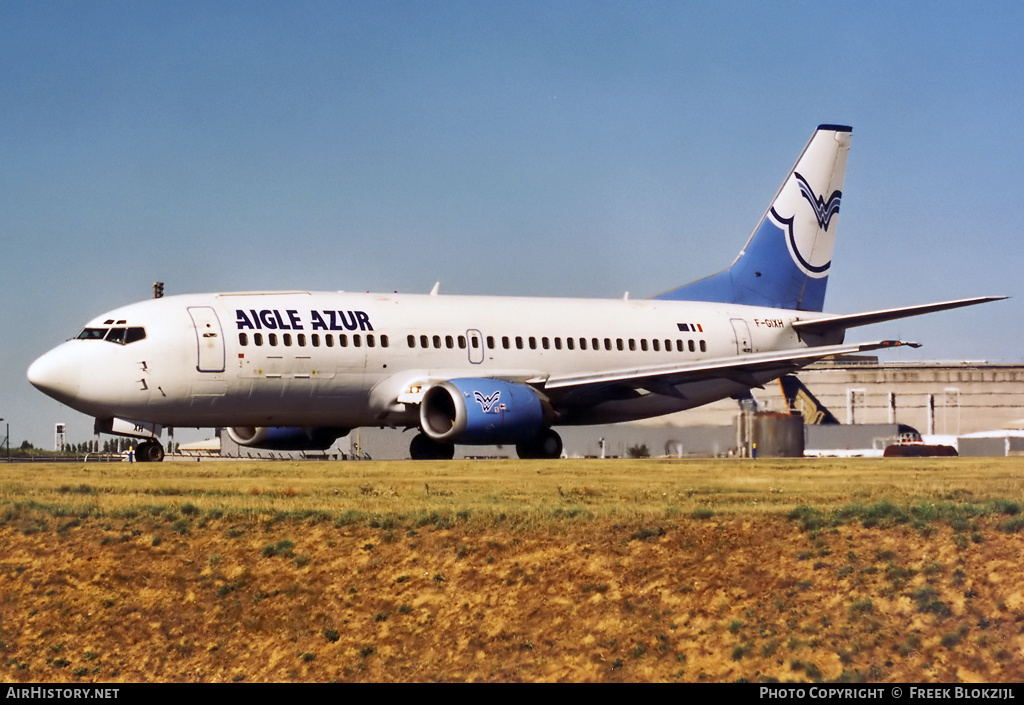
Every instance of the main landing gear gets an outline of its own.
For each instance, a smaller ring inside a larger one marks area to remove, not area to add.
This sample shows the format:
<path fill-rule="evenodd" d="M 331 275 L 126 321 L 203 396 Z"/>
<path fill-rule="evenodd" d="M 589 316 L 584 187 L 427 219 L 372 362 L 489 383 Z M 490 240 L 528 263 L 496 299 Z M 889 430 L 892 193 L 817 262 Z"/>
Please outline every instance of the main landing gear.
<path fill-rule="evenodd" d="M 553 459 L 561 457 L 563 446 L 560 436 L 551 429 L 545 429 L 533 439 L 515 444 L 518 457 L 522 459 Z M 415 460 L 449 460 L 453 458 L 455 449 L 453 444 L 436 441 L 423 432 L 414 437 L 410 445 L 410 457 Z"/>
<path fill-rule="evenodd" d="M 529 441 L 518 443 L 515 448 L 520 459 L 554 459 L 560 457 L 563 449 L 562 441 L 559 435 L 551 429 L 544 429 L 539 435 Z"/>
<path fill-rule="evenodd" d="M 164 450 L 161 444 L 155 441 L 144 441 L 135 449 L 135 457 L 138 462 L 159 462 L 163 461 L 165 454 Z"/>
<path fill-rule="evenodd" d="M 451 460 L 454 456 L 454 445 L 437 441 L 433 439 L 424 433 L 421 433 L 414 437 L 410 445 L 410 454 L 412 459 L 417 460 Z"/>

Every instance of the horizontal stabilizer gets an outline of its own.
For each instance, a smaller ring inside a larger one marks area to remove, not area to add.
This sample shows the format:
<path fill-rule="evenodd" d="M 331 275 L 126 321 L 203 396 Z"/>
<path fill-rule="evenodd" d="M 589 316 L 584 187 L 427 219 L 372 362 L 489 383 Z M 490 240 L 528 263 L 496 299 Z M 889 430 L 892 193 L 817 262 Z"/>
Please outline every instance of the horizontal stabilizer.
<path fill-rule="evenodd" d="M 797 321 L 792 324 L 796 332 L 817 335 L 826 335 L 832 332 L 845 330 L 849 328 L 873 324 L 940 311 L 952 309 L 1005 299 L 1005 296 L 977 297 L 868 312 Z"/>

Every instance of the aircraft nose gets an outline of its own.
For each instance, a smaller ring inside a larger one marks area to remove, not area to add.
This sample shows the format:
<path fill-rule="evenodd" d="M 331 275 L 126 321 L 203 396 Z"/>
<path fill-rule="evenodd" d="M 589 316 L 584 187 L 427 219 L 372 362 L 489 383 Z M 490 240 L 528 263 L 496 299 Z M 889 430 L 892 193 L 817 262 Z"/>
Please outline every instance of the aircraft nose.
<path fill-rule="evenodd" d="M 50 351 L 39 358 L 28 368 L 27 376 L 31 384 L 41 391 L 55 399 L 64 403 L 69 403 L 78 397 L 81 379 L 81 366 L 79 361 L 74 357 L 62 346 Z"/>

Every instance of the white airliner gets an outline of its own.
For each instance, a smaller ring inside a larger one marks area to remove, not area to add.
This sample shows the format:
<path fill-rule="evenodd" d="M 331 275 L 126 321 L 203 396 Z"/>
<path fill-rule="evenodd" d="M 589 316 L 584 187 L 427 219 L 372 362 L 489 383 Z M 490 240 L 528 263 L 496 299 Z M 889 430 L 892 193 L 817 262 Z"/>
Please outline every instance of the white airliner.
<path fill-rule="evenodd" d="M 158 439 L 166 427 L 226 427 L 230 437 L 242 446 L 283 450 L 324 449 L 354 428 L 364 426 L 419 428 L 409 448 L 415 459 L 453 458 L 455 444 L 515 444 L 520 458 L 558 458 L 562 445 L 554 426 L 620 422 L 664 415 L 740 394 L 823 357 L 910 344 L 897 341 L 843 343 L 848 328 L 1004 298 L 982 297 L 848 315 L 822 314 L 851 134 L 849 126 L 819 125 L 741 253 L 726 271 L 643 301 L 463 296 L 423 295 L 296 291 L 181 295 L 152 299 L 120 308 L 91 320 L 80 334 L 37 359 L 27 371 L 32 384 L 55 399 L 96 419 L 96 431 L 145 438 L 136 452 L 139 460 L 160 461 L 165 453 Z"/>

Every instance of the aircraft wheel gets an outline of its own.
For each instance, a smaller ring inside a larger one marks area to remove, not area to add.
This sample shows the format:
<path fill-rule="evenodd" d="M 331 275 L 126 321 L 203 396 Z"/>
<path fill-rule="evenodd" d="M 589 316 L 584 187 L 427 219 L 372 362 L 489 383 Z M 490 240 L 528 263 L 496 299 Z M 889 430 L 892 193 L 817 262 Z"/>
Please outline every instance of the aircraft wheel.
<path fill-rule="evenodd" d="M 410 454 L 412 459 L 417 460 L 451 460 L 454 456 L 454 445 L 438 442 L 423 433 L 419 433 L 412 441 L 410 445 Z"/>
<path fill-rule="evenodd" d="M 560 436 L 551 429 L 545 429 L 536 437 L 527 442 L 516 444 L 517 455 L 522 459 L 553 459 L 561 457 L 563 446 Z"/>
<path fill-rule="evenodd" d="M 147 441 L 140 444 L 136 450 L 136 458 L 138 462 L 159 462 L 163 461 L 165 454 L 162 445 L 156 442 Z"/>

